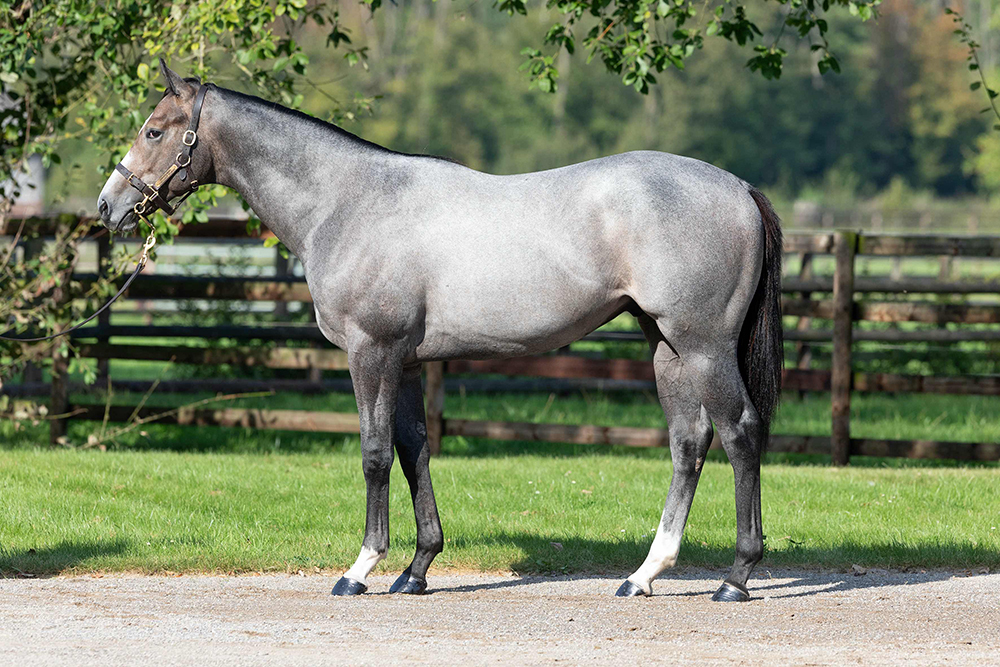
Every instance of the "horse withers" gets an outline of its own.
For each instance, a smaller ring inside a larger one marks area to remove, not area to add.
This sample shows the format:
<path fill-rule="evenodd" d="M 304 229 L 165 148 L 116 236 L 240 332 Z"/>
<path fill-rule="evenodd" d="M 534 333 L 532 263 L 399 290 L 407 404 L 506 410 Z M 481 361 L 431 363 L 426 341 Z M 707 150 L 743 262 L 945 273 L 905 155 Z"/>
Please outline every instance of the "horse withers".
<path fill-rule="evenodd" d="M 651 595 L 653 579 L 676 562 L 683 530 L 715 425 L 735 473 L 737 518 L 736 562 L 713 600 L 748 600 L 746 581 L 763 554 L 760 508 L 760 461 L 779 396 L 783 354 L 780 311 L 781 229 L 770 203 L 759 191 L 731 174 L 700 161 L 657 152 L 631 152 L 542 172 L 503 176 L 482 173 L 444 159 L 392 152 L 310 116 L 256 98 L 179 76 L 160 62 L 167 90 L 101 193 L 98 208 L 105 225 L 117 233 L 134 230 L 140 215 L 190 191 L 194 183 L 219 183 L 239 191 L 266 225 L 302 262 L 321 331 L 330 342 L 347 351 L 359 412 L 367 500 L 365 533 L 359 558 L 337 583 L 333 594 L 352 595 L 367 591 L 367 577 L 388 550 L 388 483 L 395 449 L 412 494 L 417 527 L 416 554 L 391 591 L 424 593 L 427 569 L 444 544 L 431 481 L 420 373 L 422 361 L 531 355 L 566 346 L 624 311 L 634 314 L 651 347 L 659 399 L 668 423 L 673 472 L 662 517 L 645 562 L 619 587 L 618 596 Z"/>

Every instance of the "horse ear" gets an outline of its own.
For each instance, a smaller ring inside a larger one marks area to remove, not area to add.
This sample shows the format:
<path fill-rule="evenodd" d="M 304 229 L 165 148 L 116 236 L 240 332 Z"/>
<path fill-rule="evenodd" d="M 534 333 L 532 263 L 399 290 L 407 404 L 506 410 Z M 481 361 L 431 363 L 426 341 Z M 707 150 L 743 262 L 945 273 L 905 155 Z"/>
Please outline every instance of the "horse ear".
<path fill-rule="evenodd" d="M 159 59 L 160 71 L 165 83 L 167 90 L 174 95 L 179 97 L 191 92 L 192 86 L 179 75 L 168 67 L 164 59 L 161 56 Z"/>

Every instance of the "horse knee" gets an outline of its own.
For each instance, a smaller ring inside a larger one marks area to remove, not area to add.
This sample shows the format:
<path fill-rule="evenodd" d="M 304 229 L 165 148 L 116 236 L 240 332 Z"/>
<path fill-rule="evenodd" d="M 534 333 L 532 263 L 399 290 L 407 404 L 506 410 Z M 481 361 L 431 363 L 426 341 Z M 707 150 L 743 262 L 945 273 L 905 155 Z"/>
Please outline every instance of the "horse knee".
<path fill-rule="evenodd" d="M 393 452 L 391 447 L 363 448 L 362 453 L 362 467 L 364 475 L 366 479 L 377 479 L 388 475 L 391 469 L 393 462 Z"/>

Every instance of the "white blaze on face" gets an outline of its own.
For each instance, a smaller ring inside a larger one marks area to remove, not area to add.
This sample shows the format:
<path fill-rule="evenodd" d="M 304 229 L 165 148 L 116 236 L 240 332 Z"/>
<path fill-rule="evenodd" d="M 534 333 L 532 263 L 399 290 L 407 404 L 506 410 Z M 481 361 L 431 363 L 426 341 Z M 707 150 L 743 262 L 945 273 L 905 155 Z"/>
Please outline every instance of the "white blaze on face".
<path fill-rule="evenodd" d="M 126 155 L 121 161 L 122 164 L 131 171 L 134 171 L 131 165 L 132 159 L 132 149 L 134 146 L 144 135 L 150 119 L 152 116 L 152 112 L 149 117 L 145 120 L 138 133 L 135 142 Z"/>
<path fill-rule="evenodd" d="M 98 201 L 105 200 L 112 204 L 114 211 L 113 215 L 118 219 L 126 213 L 119 212 L 119 206 L 114 206 L 121 195 L 131 188 L 125 181 L 125 177 L 117 170 L 113 170 L 101 191 Z M 134 172 L 132 165 L 132 150 L 131 148 L 121 162 L 125 167 Z M 147 126 L 152 115 L 152 112 L 141 127 L 136 139 L 136 143 L 144 135 Z M 135 174 L 140 178 L 146 179 L 140 174 Z"/>

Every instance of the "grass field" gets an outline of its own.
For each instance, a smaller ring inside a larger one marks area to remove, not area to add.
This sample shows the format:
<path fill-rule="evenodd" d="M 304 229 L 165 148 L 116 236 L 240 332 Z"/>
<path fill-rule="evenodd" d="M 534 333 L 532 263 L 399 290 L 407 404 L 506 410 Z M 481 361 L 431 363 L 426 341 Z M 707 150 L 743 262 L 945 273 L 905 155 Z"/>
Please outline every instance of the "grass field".
<path fill-rule="evenodd" d="M 357 437 L 231 429 L 148 426 L 124 436 L 108 451 L 41 448 L 45 425 L 14 431 L 9 422 L 0 424 L 0 491 L 6 511 L 0 515 L 0 571 L 8 574 L 103 570 L 240 572 L 345 567 L 353 561 L 362 538 L 364 488 Z M 626 571 L 642 561 L 658 520 L 670 475 L 668 451 L 488 441 L 450 438 L 432 468 L 447 541 L 436 567 L 527 572 Z M 769 455 L 763 474 L 763 509 L 768 552 L 763 565 L 838 566 L 1000 568 L 1000 473 L 996 466 L 858 459 L 849 469 L 833 470 L 819 457 Z M 859 396 L 854 403 L 854 432 L 871 437 L 976 440 L 1000 438 L 1000 419 L 994 398 Z M 651 396 L 584 393 L 574 397 L 515 395 L 448 395 L 447 416 L 532 421 L 663 426 L 662 415 Z M 732 473 L 723 455 L 714 453 L 705 469 L 681 552 L 680 565 L 729 565 L 735 536 Z M 397 468 L 392 479 L 391 550 L 383 569 L 402 570 L 411 556 L 415 538 L 408 490 Z M 828 433 L 828 398 L 786 399 L 775 432 Z M 322 397 L 282 396 L 240 402 L 276 408 L 354 410 L 352 396 L 337 394 Z M 73 423 L 70 437 L 81 443 L 98 424 Z M 176 404 L 180 397 L 155 396 L 152 403 Z"/>
<path fill-rule="evenodd" d="M 363 482 L 357 445 L 348 438 L 328 454 L 215 454 L 7 450 L 0 458 L 0 488 L 6 510 L 0 518 L 0 570 L 9 574 L 99 570 L 174 571 L 260 571 L 347 567 L 357 554 L 363 529 Z M 596 454 L 562 457 L 529 455 L 440 458 L 432 466 L 447 541 L 436 567 L 527 572 L 624 571 L 641 563 L 658 520 L 669 476 L 669 463 L 655 459 Z M 922 567 L 1000 567 L 1000 499 L 996 491 L 997 472 L 990 469 L 844 469 L 776 464 L 763 468 L 763 509 L 768 552 L 763 565 Z M 707 463 L 682 548 L 681 564 L 722 566 L 731 562 L 734 541 L 732 475 L 727 463 Z M 392 479 L 391 530 L 394 547 L 383 568 L 401 570 L 412 555 L 415 534 L 406 484 L 397 469 Z"/>

